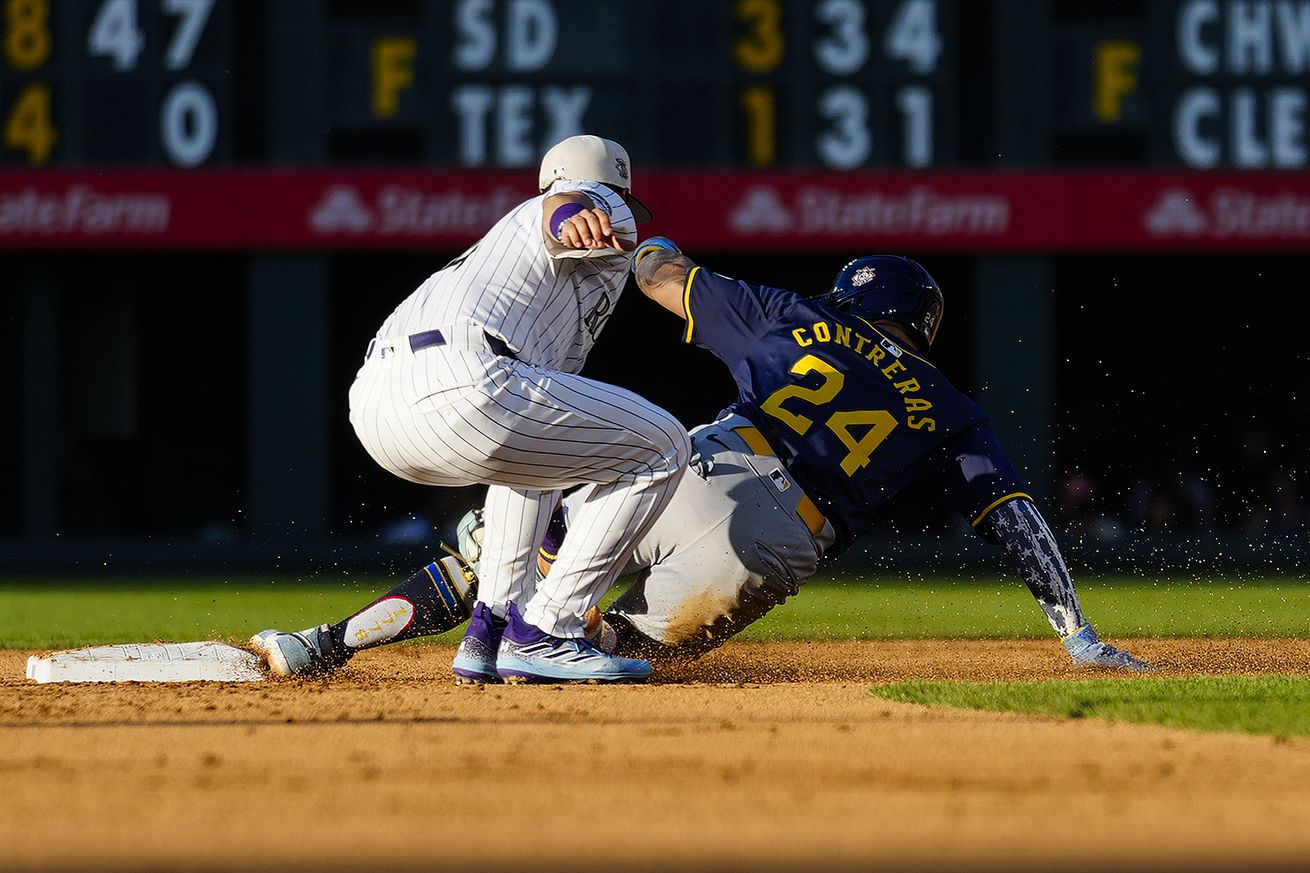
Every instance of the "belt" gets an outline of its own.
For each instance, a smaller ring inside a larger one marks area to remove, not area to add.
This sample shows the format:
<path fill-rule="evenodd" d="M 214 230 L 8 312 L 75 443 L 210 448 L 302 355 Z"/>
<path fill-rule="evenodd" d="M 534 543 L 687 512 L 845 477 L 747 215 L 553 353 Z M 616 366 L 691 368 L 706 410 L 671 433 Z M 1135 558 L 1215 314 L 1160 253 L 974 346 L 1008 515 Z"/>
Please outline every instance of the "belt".
<path fill-rule="evenodd" d="M 813 535 L 817 536 L 822 532 L 828 521 L 810 497 L 802 492 L 797 507 L 797 513 Z M 760 431 L 752 426 L 736 427 L 732 429 L 756 455 L 776 457 L 776 453 Z"/>
<path fill-rule="evenodd" d="M 412 353 L 429 347 L 445 345 L 449 342 L 441 331 L 436 329 L 409 335 L 406 340 Z M 510 358 L 517 359 L 515 353 L 502 339 L 484 331 L 483 335 L 490 350 L 497 355 Z M 372 357 L 373 353 L 379 349 L 378 338 L 373 338 L 370 342 L 365 355 L 365 359 Z"/>

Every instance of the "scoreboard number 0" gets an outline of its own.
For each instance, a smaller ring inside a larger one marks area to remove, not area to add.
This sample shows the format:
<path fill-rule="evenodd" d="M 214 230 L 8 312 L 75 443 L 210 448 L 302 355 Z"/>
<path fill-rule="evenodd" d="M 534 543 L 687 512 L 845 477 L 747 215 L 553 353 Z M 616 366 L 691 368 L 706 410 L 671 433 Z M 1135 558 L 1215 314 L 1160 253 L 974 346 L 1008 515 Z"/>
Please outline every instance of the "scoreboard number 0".
<path fill-rule="evenodd" d="M 169 159 L 180 166 L 189 167 L 203 163 L 212 153 L 218 135 L 218 115 L 213 97 L 205 87 L 193 81 L 182 81 L 173 87 L 163 101 L 160 114 L 162 143 Z"/>
<path fill-rule="evenodd" d="M 172 85 L 161 102 L 159 117 L 161 145 L 168 159 L 179 166 L 190 167 L 204 163 L 211 155 L 217 140 L 219 123 L 217 107 L 210 91 L 202 84 L 193 80 L 185 80 Z M 86 36 L 90 55 L 109 58 L 115 70 L 126 72 L 135 69 L 147 42 L 138 22 L 139 0 L 103 0 Z M 189 67 L 216 0 L 161 0 L 160 7 L 164 14 L 178 17 L 178 22 L 163 54 L 162 67 L 171 72 Z"/>

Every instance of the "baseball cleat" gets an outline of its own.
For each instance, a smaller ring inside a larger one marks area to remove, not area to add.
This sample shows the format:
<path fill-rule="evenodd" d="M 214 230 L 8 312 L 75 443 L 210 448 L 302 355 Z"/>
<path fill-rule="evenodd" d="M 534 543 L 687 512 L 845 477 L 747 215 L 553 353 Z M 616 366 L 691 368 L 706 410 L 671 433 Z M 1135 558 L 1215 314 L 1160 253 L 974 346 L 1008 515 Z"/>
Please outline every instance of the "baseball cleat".
<path fill-rule="evenodd" d="M 265 630 L 252 637 L 249 642 L 250 646 L 265 662 L 274 675 L 283 677 L 304 676 L 326 673 L 340 665 L 329 660 L 320 644 L 320 632 L 325 631 L 326 626 L 319 628 L 312 628 L 299 632 L 284 632 L 274 629 Z"/>
<path fill-rule="evenodd" d="M 498 683 L 502 681 L 496 669 L 497 652 L 506 624 L 505 620 L 495 616 L 489 607 L 482 603 L 476 603 L 469 624 L 452 663 L 452 670 L 457 685 Z"/>
<path fill-rule="evenodd" d="M 652 672 L 651 664 L 644 660 L 620 657 L 603 652 L 592 640 L 554 637 L 525 622 L 515 606 L 511 603 L 507 625 L 498 649 L 496 663 L 497 672 L 506 682 L 547 683 L 589 683 L 640 682 L 646 680 Z"/>
<path fill-rule="evenodd" d="M 1155 670 L 1154 666 L 1137 658 L 1126 652 L 1101 641 L 1093 628 L 1089 625 L 1085 625 L 1062 642 L 1077 666 L 1096 666 L 1141 671 Z"/>

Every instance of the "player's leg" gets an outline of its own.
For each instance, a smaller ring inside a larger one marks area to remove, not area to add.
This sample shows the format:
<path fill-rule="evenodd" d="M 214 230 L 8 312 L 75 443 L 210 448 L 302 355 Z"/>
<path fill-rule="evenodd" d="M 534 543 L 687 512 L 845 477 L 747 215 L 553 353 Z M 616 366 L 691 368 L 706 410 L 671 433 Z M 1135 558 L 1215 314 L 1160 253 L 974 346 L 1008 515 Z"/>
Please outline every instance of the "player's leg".
<path fill-rule="evenodd" d="M 395 365 L 365 366 L 352 392 L 352 420 L 363 444 L 381 465 L 406 479 L 434 484 L 490 483 L 529 491 L 591 485 L 593 498 L 577 519 L 586 531 L 561 559 L 569 560 L 550 591 L 539 591 L 516 604 L 528 615 L 513 642 L 525 651 L 547 652 L 555 641 L 581 640 L 584 632 L 583 612 L 603 594 L 635 541 L 664 506 L 691 453 L 685 432 L 673 416 L 628 391 L 567 374 L 551 372 L 503 357 L 481 356 L 452 349 L 395 358 Z M 524 585 L 515 561 L 483 567 L 484 584 L 491 590 L 513 590 Z M 568 658 L 580 674 L 591 667 L 606 669 L 605 659 Z"/>
<path fill-rule="evenodd" d="M 502 443 L 491 459 L 507 463 L 500 480 L 521 476 L 512 466 L 530 458 L 536 465 L 532 472 L 537 481 L 548 475 L 558 488 L 575 488 L 578 506 L 572 517 L 576 537 L 571 537 L 559 555 L 554 571 L 531 595 L 510 601 L 508 630 L 498 659 L 500 672 L 528 678 L 563 678 L 574 669 L 533 654 L 550 650 L 549 640 L 566 641 L 557 648 L 566 653 L 585 641 L 585 614 L 609 588 L 638 540 L 664 508 L 684 470 L 691 449 L 684 429 L 670 414 L 630 392 L 570 374 L 553 373 L 522 367 L 517 380 L 506 383 L 500 397 L 513 396 L 516 415 L 506 416 L 501 405 L 475 409 L 479 432 L 496 434 Z M 560 657 L 581 672 L 588 667 L 574 652 Z M 484 564 L 481 572 L 489 588 L 497 588 L 490 577 L 498 568 Z M 544 518 L 532 547 L 533 551 L 545 531 Z M 489 522 L 487 537 L 496 536 Z"/>
<path fill-rule="evenodd" d="M 675 418 L 631 393 L 580 377 L 560 374 L 551 381 L 550 392 L 556 404 L 571 409 L 579 431 L 594 443 L 573 474 L 584 483 L 571 493 L 570 534 L 561 547 L 551 572 L 522 609 L 525 620 L 558 637 L 576 637 L 583 634 L 583 616 L 610 587 L 638 543 L 671 500 L 691 452 L 689 439 Z"/>
<path fill-rule="evenodd" d="M 604 617 L 618 636 L 617 653 L 656 660 L 682 660 L 699 657 L 722 643 L 798 592 L 799 588 L 814 572 L 823 549 L 831 543 L 831 530 L 813 531 L 797 512 L 799 489 L 773 459 L 731 450 L 716 438 L 723 436 L 713 424 L 693 434 L 697 459 L 675 493 L 674 500 L 635 550 L 634 561 L 647 566 L 632 587 L 612 605 Z"/>
<path fill-rule="evenodd" d="M 452 670 L 458 683 L 495 683 L 501 681 L 496 669 L 497 652 L 506 624 L 506 605 L 530 597 L 535 587 L 537 545 L 559 500 L 559 492 L 528 491 L 504 486 L 492 486 L 488 490 L 483 512 L 485 524 L 477 567 L 486 580 L 481 584 L 469 627 L 452 663 Z"/>
<path fill-rule="evenodd" d="M 360 650 L 451 630 L 468 619 L 477 581 L 475 575 L 465 562 L 449 555 L 426 566 L 356 613 L 334 624 L 325 624 L 294 633 L 268 630 L 255 635 L 249 643 L 264 659 L 273 673 L 284 676 L 320 674 L 342 666 Z"/>

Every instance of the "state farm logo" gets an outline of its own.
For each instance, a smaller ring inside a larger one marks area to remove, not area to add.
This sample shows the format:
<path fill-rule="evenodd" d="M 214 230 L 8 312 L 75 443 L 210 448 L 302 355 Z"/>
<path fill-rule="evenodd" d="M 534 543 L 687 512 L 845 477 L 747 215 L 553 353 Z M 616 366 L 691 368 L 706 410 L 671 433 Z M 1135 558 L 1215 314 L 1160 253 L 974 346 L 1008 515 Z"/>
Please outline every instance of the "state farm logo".
<path fill-rule="evenodd" d="M 172 216 L 172 203 L 169 195 L 139 192 L 104 194 L 87 185 L 71 185 L 62 192 L 41 191 L 31 186 L 17 192 L 0 191 L 0 235 L 20 235 L 53 236 L 72 234 L 83 236 L 159 236 L 168 233 Z"/>
<path fill-rule="evenodd" d="M 778 193 L 771 187 L 754 187 L 748 191 L 742 201 L 734 211 L 730 220 L 734 229 L 742 233 L 766 232 L 783 233 L 792 226 L 792 218 Z"/>
<path fill-rule="evenodd" d="M 505 186 L 482 192 L 467 194 L 459 190 L 432 192 L 405 185 L 387 185 L 378 190 L 371 202 L 367 201 L 358 188 L 347 183 L 328 188 L 318 203 L 309 212 L 308 225 L 318 235 L 439 236 L 476 236 L 485 232 L 501 217 L 525 198 L 524 192 Z"/>
<path fill-rule="evenodd" d="M 815 186 L 801 187 L 787 202 L 773 186 L 756 186 L 749 189 L 730 215 L 729 221 L 734 230 L 743 234 L 837 235 L 841 236 L 874 234 L 886 236 L 1002 236 L 1010 230 L 1011 206 L 1008 196 L 996 194 L 945 194 L 923 185 L 896 192 L 873 190 L 850 192 Z"/>
<path fill-rule="evenodd" d="M 321 234 L 330 234 L 338 232 L 361 234 L 373 228 L 374 216 L 361 201 L 357 192 L 352 186 L 340 185 L 329 189 L 322 200 L 314 209 L 311 215 L 310 224 L 315 231 Z"/>
<path fill-rule="evenodd" d="M 1172 188 L 1164 191 L 1144 215 L 1143 224 L 1152 236 L 1162 238 L 1185 236 L 1194 238 L 1271 240 L 1288 239 L 1310 239 L 1310 199 L 1287 191 L 1272 195 L 1261 195 L 1248 190 L 1232 188 L 1219 188 L 1211 193 L 1207 202 L 1201 205 L 1186 189 Z"/>
<path fill-rule="evenodd" d="M 1149 211 L 1146 218 L 1147 229 L 1153 236 L 1197 236 L 1205 233 L 1209 226 L 1206 215 L 1193 204 L 1190 192 L 1184 189 L 1168 189 L 1162 193 L 1158 201 Z"/>

